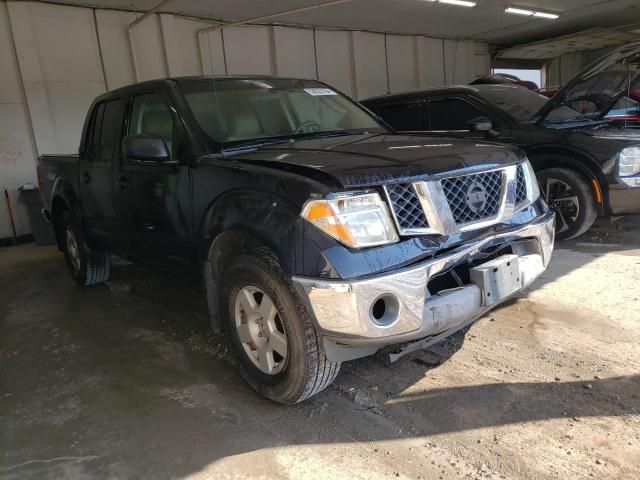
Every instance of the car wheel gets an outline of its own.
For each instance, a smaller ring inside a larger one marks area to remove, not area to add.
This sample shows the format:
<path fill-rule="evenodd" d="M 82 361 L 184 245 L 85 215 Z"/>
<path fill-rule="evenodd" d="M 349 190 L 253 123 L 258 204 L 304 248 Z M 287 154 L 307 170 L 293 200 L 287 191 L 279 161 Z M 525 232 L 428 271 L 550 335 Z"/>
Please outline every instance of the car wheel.
<path fill-rule="evenodd" d="M 276 259 L 267 253 L 261 251 L 237 257 L 225 271 L 222 289 L 223 323 L 239 362 L 242 375 L 254 389 L 267 398 L 283 404 L 293 404 L 309 398 L 326 388 L 336 378 L 341 364 L 327 359 L 315 329 L 293 286 L 283 273 Z"/>
<path fill-rule="evenodd" d="M 563 240 L 578 237 L 587 231 L 595 222 L 597 215 L 595 197 L 592 187 L 586 178 L 580 173 L 574 170 L 563 168 L 552 168 L 537 172 L 537 176 L 541 193 L 551 208 L 556 214 L 556 239 Z"/>
<path fill-rule="evenodd" d="M 82 230 L 74 220 L 69 212 L 65 211 L 60 218 L 60 222 L 58 226 L 58 231 L 62 238 L 63 253 L 65 258 L 66 264 L 73 278 L 82 286 L 89 286 L 105 282 L 108 278 L 110 273 L 110 258 L 108 252 L 101 250 L 95 250 L 90 248 L 86 242 L 84 234 Z"/>

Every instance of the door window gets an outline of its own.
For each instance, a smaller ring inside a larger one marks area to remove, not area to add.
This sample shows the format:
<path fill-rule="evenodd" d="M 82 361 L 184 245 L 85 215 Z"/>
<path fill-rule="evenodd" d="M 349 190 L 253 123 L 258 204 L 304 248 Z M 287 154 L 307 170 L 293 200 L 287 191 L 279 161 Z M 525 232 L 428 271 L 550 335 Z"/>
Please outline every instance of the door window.
<path fill-rule="evenodd" d="M 130 110 L 128 126 L 128 134 L 138 134 L 158 136 L 164 140 L 170 153 L 172 152 L 173 140 L 174 121 L 169 106 L 163 96 L 158 93 L 150 93 L 135 96 Z"/>
<path fill-rule="evenodd" d="M 378 107 L 374 107 L 374 111 L 382 118 L 393 128 L 400 131 L 418 131 L 427 129 L 424 103 L 420 101 L 408 103 L 388 105 Z"/>
<path fill-rule="evenodd" d="M 469 130 L 468 122 L 475 118 L 487 115 L 469 103 L 459 98 L 450 98 L 452 99 L 435 100 L 431 101 L 429 107 L 429 130 L 438 131 L 465 130 Z"/>

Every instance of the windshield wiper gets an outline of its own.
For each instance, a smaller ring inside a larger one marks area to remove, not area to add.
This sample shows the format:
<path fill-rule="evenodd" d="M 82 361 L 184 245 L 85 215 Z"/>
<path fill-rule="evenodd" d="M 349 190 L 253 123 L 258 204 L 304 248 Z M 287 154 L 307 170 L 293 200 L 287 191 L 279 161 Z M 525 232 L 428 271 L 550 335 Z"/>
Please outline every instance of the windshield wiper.
<path fill-rule="evenodd" d="M 574 117 L 574 118 L 563 120 L 546 120 L 544 123 L 545 126 L 552 129 L 567 129 L 584 126 L 589 126 L 602 125 L 611 123 L 611 120 L 601 119 L 596 119 L 588 117 Z"/>
<path fill-rule="evenodd" d="M 296 140 L 292 137 L 285 137 L 283 138 L 261 139 L 262 140 L 251 141 L 242 143 L 225 148 L 222 153 L 226 156 L 229 155 L 234 155 L 257 149 L 263 147 L 280 144 L 287 143 L 292 143 Z"/>

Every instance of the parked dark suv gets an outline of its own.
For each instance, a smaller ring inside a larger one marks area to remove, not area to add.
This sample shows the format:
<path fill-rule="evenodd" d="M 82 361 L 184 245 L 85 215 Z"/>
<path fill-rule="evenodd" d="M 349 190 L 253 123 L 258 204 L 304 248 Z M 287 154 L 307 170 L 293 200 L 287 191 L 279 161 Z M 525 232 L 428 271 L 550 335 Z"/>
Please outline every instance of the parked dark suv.
<path fill-rule="evenodd" d="M 398 131 L 426 132 L 432 135 L 503 142 L 523 147 L 536 172 L 543 195 L 557 214 L 557 238 L 564 239 L 579 236 L 591 226 L 598 215 L 640 213 L 640 133 L 637 129 L 638 104 L 634 99 L 633 85 L 640 79 L 640 44 L 632 44 L 616 50 L 584 70 L 551 99 L 517 85 L 481 85 L 435 88 L 367 99 L 361 102 Z"/>
<path fill-rule="evenodd" d="M 362 107 L 325 84 L 313 80 L 267 77 L 195 77 L 158 80 L 125 87 L 98 97 L 89 110 L 77 155 L 40 157 L 39 174 L 44 201 L 71 274 L 83 287 L 108 280 L 110 251 L 193 283 L 205 290 L 213 325 L 226 331 L 247 381 L 266 397 L 286 404 L 301 401 L 329 386 L 338 373 L 341 362 L 369 355 L 387 345 L 404 345 L 394 358 L 448 336 L 531 284 L 546 268 L 553 248 L 553 215 L 540 195 L 531 166 L 518 149 L 465 140 L 444 140 L 393 134 Z"/>

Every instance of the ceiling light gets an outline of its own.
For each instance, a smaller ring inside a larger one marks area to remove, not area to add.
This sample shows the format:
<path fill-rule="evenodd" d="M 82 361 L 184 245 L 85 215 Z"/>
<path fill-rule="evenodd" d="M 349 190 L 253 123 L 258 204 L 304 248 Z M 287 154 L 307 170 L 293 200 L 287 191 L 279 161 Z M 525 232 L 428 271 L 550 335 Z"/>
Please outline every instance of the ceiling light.
<path fill-rule="evenodd" d="M 532 10 L 528 8 L 516 7 L 511 6 L 504 9 L 506 13 L 508 13 L 526 16 L 531 16 L 539 18 L 551 19 L 555 19 L 559 18 L 559 14 L 556 13 Z"/>
<path fill-rule="evenodd" d="M 554 13 L 550 13 L 546 12 L 537 11 L 535 12 L 534 13 L 534 17 L 538 17 L 551 19 L 555 19 L 559 18 L 559 15 Z"/>
<path fill-rule="evenodd" d="M 448 4 L 467 7 L 474 7 L 476 6 L 476 2 L 474 1 L 460 0 L 438 0 L 439 3 Z"/>
<path fill-rule="evenodd" d="M 530 16 L 534 14 L 534 11 L 530 10 L 522 9 L 521 8 L 507 7 L 504 12 L 515 14 Z"/>

